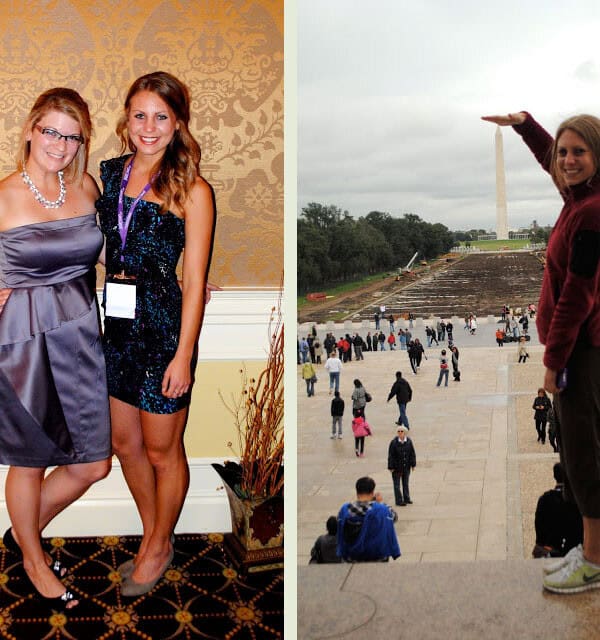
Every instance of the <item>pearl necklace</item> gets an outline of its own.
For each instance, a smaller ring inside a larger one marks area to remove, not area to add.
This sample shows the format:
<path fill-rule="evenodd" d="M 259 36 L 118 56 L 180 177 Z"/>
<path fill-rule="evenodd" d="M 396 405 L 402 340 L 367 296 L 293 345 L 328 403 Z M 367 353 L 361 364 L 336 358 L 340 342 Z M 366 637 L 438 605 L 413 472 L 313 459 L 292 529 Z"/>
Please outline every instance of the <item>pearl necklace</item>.
<path fill-rule="evenodd" d="M 43 207 L 48 209 L 59 208 L 64 204 L 66 197 L 66 188 L 63 175 L 63 171 L 58 171 L 59 187 L 59 196 L 57 200 L 53 201 L 46 199 L 35 185 L 24 168 L 21 175 L 24 182 L 28 187 L 36 199 Z"/>

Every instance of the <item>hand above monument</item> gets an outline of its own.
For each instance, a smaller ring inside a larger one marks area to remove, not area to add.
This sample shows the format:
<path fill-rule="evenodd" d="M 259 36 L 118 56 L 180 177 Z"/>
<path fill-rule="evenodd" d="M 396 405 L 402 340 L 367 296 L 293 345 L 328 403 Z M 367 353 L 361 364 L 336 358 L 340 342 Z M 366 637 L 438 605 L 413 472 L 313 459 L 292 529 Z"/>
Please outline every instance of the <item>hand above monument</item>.
<path fill-rule="evenodd" d="M 522 124 L 525 120 L 527 116 L 525 112 L 521 111 L 516 113 L 510 113 L 506 115 L 496 115 L 482 116 L 481 118 L 482 120 L 494 123 L 500 126 L 509 126 Z"/>

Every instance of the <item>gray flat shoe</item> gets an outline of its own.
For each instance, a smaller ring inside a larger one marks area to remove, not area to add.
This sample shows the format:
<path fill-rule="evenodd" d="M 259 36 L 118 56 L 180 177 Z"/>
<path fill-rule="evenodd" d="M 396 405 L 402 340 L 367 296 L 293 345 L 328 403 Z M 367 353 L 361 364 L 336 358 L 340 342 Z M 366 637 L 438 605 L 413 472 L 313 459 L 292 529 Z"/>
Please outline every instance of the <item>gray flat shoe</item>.
<path fill-rule="evenodd" d="M 174 549 L 172 548 L 166 561 L 162 567 L 156 579 L 145 583 L 138 583 L 131 579 L 131 575 L 126 579 L 121 586 L 121 594 L 126 597 L 133 597 L 145 594 L 151 591 L 163 576 L 173 559 L 174 555 Z"/>
<path fill-rule="evenodd" d="M 126 561 L 118 566 L 117 570 L 120 574 L 123 580 L 127 579 L 131 576 L 135 569 L 135 562 L 133 558 Z"/>
<path fill-rule="evenodd" d="M 117 567 L 117 570 L 120 574 L 123 580 L 127 579 L 131 576 L 135 569 L 135 559 L 131 558 L 123 563 Z M 173 533 L 170 538 L 173 547 L 175 543 L 175 536 Z"/>

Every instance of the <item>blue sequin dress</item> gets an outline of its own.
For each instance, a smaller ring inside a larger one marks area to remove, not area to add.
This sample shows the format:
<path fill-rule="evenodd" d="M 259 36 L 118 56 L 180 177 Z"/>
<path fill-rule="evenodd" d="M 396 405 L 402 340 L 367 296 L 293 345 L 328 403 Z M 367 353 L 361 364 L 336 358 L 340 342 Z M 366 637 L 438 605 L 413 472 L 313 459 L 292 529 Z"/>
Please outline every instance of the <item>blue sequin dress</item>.
<path fill-rule="evenodd" d="M 158 204 L 141 199 L 136 208 L 129 228 L 124 255 L 126 274 L 136 276 L 136 310 L 134 319 L 105 317 L 104 343 L 109 395 L 150 413 L 161 414 L 173 413 L 189 405 L 191 392 L 174 399 L 162 396 L 161 389 L 164 372 L 177 351 L 181 321 L 182 294 L 176 277 L 176 267 L 184 246 L 184 220 L 170 212 L 160 213 Z M 103 194 L 96 203 L 101 228 L 106 238 L 106 274 L 115 274 L 121 272 L 120 251 L 121 241 L 117 224 L 117 203 L 125 163 L 129 155 L 101 162 L 100 174 L 103 185 Z M 126 216 L 134 198 L 124 196 L 124 212 Z"/>

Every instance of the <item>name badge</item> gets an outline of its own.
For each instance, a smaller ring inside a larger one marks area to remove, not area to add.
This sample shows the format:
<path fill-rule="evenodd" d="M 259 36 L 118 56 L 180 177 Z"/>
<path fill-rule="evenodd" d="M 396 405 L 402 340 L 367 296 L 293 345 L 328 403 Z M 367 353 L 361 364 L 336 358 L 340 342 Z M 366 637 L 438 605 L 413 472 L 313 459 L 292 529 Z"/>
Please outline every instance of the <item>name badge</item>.
<path fill-rule="evenodd" d="M 106 316 L 131 319 L 135 318 L 136 300 L 136 286 L 134 282 L 106 282 L 105 312 Z"/>

